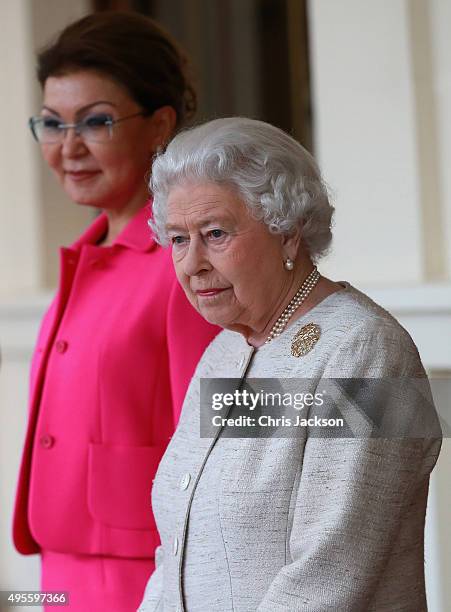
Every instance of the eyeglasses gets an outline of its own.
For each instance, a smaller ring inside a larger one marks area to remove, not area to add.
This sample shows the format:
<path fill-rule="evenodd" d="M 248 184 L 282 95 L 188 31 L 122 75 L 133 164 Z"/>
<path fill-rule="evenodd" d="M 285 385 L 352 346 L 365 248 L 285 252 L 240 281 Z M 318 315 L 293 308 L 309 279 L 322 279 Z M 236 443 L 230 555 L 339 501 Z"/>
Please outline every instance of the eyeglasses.
<path fill-rule="evenodd" d="M 86 142 L 105 143 L 112 139 L 113 133 L 113 126 L 121 122 L 140 116 L 147 116 L 149 113 L 142 111 L 117 119 L 113 119 L 111 115 L 103 113 L 90 114 L 77 123 L 64 123 L 54 116 L 36 116 L 29 119 L 29 126 L 36 141 L 43 144 L 60 143 L 62 142 L 68 129 L 73 128 L 76 135 L 81 137 Z"/>

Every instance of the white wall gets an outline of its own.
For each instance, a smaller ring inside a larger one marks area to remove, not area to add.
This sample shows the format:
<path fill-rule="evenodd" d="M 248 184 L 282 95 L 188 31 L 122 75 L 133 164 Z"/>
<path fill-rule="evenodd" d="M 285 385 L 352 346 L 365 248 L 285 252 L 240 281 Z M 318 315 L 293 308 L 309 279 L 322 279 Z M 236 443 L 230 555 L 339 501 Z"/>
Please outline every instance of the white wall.
<path fill-rule="evenodd" d="M 40 319 L 49 300 L 49 296 L 43 296 L 39 299 L 17 301 L 0 304 L 0 338 L 2 354 L 2 366 L 0 380 L 0 472 L 1 492 L 0 515 L 0 589 L 39 590 L 39 560 L 37 555 L 29 556 L 19 555 L 13 547 L 11 536 L 12 515 L 21 449 L 25 435 L 28 395 L 28 374 L 30 358 Z"/>
<path fill-rule="evenodd" d="M 27 416 L 27 405 L 29 360 L 39 321 L 49 296 L 42 293 L 44 287 L 55 284 L 57 259 L 55 255 L 58 245 L 71 242 L 92 215 L 90 211 L 80 209 L 69 203 L 41 162 L 38 148 L 27 128 L 28 117 L 40 110 L 40 92 L 35 80 L 34 70 L 35 62 L 34 51 L 69 22 L 80 17 L 87 12 L 90 0 L 1 0 L 0 5 L 0 21 L 2 28 L 0 39 L 0 68 L 3 89 L 0 98 L 0 131 L 2 138 L 0 145 L 0 344 L 2 355 L 0 375 L 0 589 L 39 589 L 39 560 L 37 556 L 21 556 L 14 550 L 11 540 L 11 519 L 17 475 Z"/>
<path fill-rule="evenodd" d="M 309 6 L 316 154 L 325 177 L 333 190 L 336 207 L 336 226 L 332 254 L 321 265 L 321 270 L 336 279 L 346 279 L 362 288 L 393 313 L 411 333 L 431 374 L 443 376 L 448 380 L 448 403 L 451 395 L 451 172 L 451 38 L 448 33 L 451 20 L 451 0 L 309 0 Z M 451 445 L 447 439 L 433 475 L 426 531 L 426 566 L 429 612 L 444 612 L 451 609 L 451 530 L 449 526 Z"/>
<path fill-rule="evenodd" d="M 0 21 L 2 28 L 0 39 L 0 66 L 4 88 L 0 97 L 0 132 L 2 136 L 2 145 L 0 149 L 0 208 L 1 212 L 0 235 L 0 290 L 15 290 L 19 284 L 21 289 L 35 289 L 39 287 L 40 264 L 40 230 L 36 196 L 37 184 L 37 164 L 32 148 L 26 124 L 27 118 L 32 114 L 33 106 L 32 42 L 30 31 L 29 8 L 25 0 L 0 2 Z"/>
<path fill-rule="evenodd" d="M 327 180 L 333 188 L 337 207 L 334 254 L 327 263 L 327 270 L 335 275 L 345 272 L 352 282 L 381 284 L 416 283 L 426 280 L 449 280 L 449 238 L 451 210 L 451 184 L 442 185 L 450 160 L 450 140 L 438 137 L 450 130 L 450 44 L 443 21 L 450 9 L 450 0 L 436 0 L 426 3 L 421 0 L 314 0 L 309 3 L 310 14 L 316 153 Z M 440 162 L 440 168 L 430 166 L 430 157 Z M 443 219 L 447 219 L 448 241 L 443 230 Z"/>
<path fill-rule="evenodd" d="M 451 14 L 451 0 L 429 0 L 430 8 L 430 17 L 432 36 L 430 37 L 433 66 L 432 70 L 434 109 L 437 126 L 437 159 L 439 182 L 439 191 L 443 205 L 443 218 L 446 248 L 446 262 L 448 273 L 448 280 L 451 275 L 451 176 L 450 169 L 451 165 L 451 38 L 450 34 Z"/>

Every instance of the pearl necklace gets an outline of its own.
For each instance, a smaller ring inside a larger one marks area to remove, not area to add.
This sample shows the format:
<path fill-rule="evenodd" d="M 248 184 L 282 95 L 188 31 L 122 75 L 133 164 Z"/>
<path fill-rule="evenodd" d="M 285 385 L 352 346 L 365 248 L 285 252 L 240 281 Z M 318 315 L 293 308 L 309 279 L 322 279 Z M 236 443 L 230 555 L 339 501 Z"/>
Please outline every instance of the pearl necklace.
<path fill-rule="evenodd" d="M 279 317 L 273 326 L 265 342 L 266 345 L 276 337 L 280 336 L 285 329 L 289 321 L 295 312 L 310 294 L 317 284 L 320 278 L 320 274 L 315 266 L 311 272 L 307 277 L 289 303 Z"/>

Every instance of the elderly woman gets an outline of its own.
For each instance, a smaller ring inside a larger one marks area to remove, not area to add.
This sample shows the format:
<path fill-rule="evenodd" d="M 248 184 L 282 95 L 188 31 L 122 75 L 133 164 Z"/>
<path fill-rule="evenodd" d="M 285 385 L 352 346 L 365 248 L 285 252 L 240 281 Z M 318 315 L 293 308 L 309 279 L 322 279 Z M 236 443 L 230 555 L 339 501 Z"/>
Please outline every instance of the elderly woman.
<path fill-rule="evenodd" d="M 347 283 L 336 283 L 321 276 L 314 265 L 330 246 L 332 207 L 314 160 L 298 143 L 277 128 L 255 120 L 233 118 L 216 120 L 178 135 L 153 164 L 154 215 L 151 224 L 162 245 L 170 243 L 177 276 L 193 306 L 210 322 L 225 328 L 209 346 L 199 364 L 186 396 L 179 426 L 159 466 L 153 490 L 153 508 L 162 542 L 140 611 L 186 610 L 190 612 L 367 611 L 426 610 L 423 564 L 423 535 L 429 476 L 439 452 L 440 438 L 345 436 L 314 436 L 312 428 L 291 436 L 275 435 L 230 437 L 234 419 L 224 419 L 210 436 L 200 436 L 199 428 L 208 416 L 208 404 L 203 406 L 202 378 L 232 378 L 238 391 L 247 379 L 304 379 L 314 395 L 327 379 L 409 378 L 425 377 L 418 353 L 409 335 L 388 313 Z M 407 394 L 398 396 L 399 405 L 418 401 L 410 407 L 415 414 L 422 402 Z"/>

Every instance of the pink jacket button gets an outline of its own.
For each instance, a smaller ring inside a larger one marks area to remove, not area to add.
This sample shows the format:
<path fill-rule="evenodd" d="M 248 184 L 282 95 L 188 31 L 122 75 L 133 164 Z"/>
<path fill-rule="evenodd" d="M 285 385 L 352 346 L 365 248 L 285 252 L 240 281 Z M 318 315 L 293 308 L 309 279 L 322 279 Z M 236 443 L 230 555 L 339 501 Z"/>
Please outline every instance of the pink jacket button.
<path fill-rule="evenodd" d="M 65 353 L 68 347 L 68 342 L 64 340 L 58 340 L 55 345 L 56 351 L 59 353 Z"/>
<path fill-rule="evenodd" d="M 54 442 L 54 438 L 52 436 L 48 435 L 44 435 L 40 437 L 39 442 L 40 446 L 45 449 L 49 449 L 53 446 Z"/>

